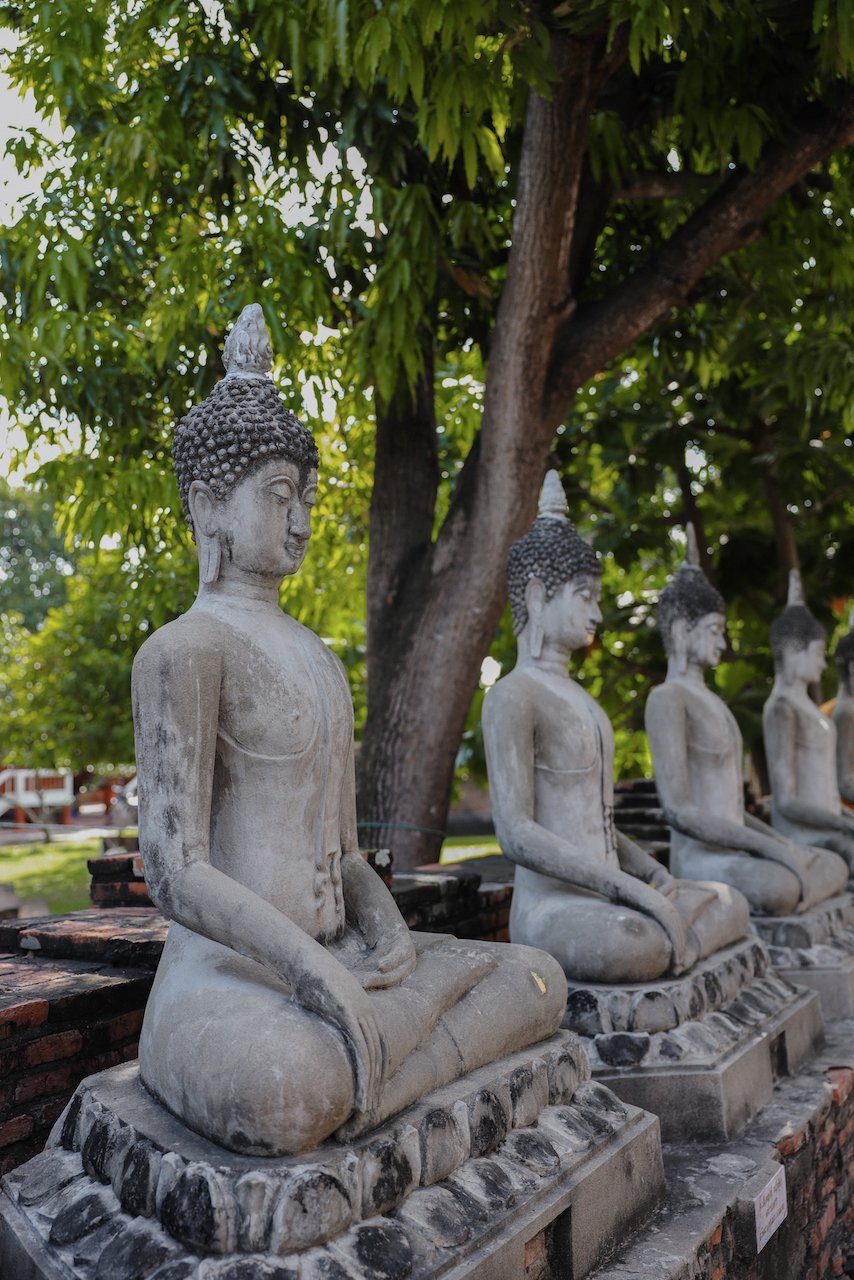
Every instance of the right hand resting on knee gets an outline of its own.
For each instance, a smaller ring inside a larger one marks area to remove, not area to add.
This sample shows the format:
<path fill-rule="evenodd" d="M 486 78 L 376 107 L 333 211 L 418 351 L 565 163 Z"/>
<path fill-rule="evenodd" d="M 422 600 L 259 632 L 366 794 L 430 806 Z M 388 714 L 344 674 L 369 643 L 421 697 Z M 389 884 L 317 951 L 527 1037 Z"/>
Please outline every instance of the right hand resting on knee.
<path fill-rule="evenodd" d="M 305 972 L 294 984 L 294 996 L 300 1005 L 315 1012 L 342 1032 L 352 1059 L 354 1075 L 354 1101 L 356 1110 L 370 1112 L 377 1107 L 387 1068 L 387 1045 L 374 1005 L 357 980 L 338 960 L 320 947 L 322 958 L 314 957 L 311 972 Z"/>
<path fill-rule="evenodd" d="M 663 930 L 671 946 L 671 966 L 674 973 L 679 973 L 690 967 L 696 959 L 694 948 L 690 945 L 686 925 L 678 910 L 668 899 L 666 895 L 667 890 L 662 891 L 653 889 L 642 883 L 638 887 L 643 891 L 638 896 L 634 905 L 645 914 L 649 915 Z M 674 886 L 679 883 L 674 881 Z"/>

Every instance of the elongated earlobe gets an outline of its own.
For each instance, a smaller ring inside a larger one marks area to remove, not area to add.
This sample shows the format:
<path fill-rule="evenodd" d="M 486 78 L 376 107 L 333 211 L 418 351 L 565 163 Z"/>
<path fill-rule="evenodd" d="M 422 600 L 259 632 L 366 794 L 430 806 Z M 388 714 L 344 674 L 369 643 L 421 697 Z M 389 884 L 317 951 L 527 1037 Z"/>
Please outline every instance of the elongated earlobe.
<path fill-rule="evenodd" d="M 217 581 L 220 572 L 221 558 L 221 548 L 218 536 L 199 535 L 198 547 L 199 555 L 200 580 L 202 584 L 209 585 Z"/>
<path fill-rule="evenodd" d="M 530 623 L 530 648 L 531 656 L 536 659 L 541 656 L 544 634 L 542 625 L 539 619 L 535 620 L 532 619 Z"/>

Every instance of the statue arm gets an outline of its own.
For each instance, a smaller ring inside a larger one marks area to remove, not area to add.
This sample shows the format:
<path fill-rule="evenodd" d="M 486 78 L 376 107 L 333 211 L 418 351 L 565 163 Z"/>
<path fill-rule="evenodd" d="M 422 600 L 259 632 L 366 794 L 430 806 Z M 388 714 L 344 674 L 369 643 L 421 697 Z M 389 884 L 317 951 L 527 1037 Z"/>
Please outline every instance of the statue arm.
<path fill-rule="evenodd" d="M 623 904 L 655 919 L 671 942 L 674 968 L 681 968 L 687 951 L 687 935 L 680 915 L 661 892 L 626 871 L 615 869 L 577 852 L 569 838 L 559 837 L 537 822 L 534 813 L 534 731 L 532 707 L 524 697 L 516 697 L 498 685 L 484 699 L 483 727 L 494 822 L 502 851 L 523 867 L 603 896 L 611 902 Z"/>
<path fill-rule="evenodd" d="M 773 800 L 780 813 L 789 821 L 807 826 L 822 827 L 850 833 L 852 826 L 840 809 L 836 811 L 815 804 L 797 794 L 795 755 L 795 745 L 797 729 L 797 712 L 784 697 L 777 696 L 767 701 L 763 715 L 764 736 Z"/>
<path fill-rule="evenodd" d="M 341 814 L 342 881 L 347 918 L 362 935 L 368 948 L 367 964 L 354 972 L 365 989 L 379 989 L 397 985 L 416 968 L 417 958 L 412 938 L 394 899 L 382 880 L 359 851 L 357 829 L 354 758 L 354 749 L 351 741 L 342 787 Z"/>
<path fill-rule="evenodd" d="M 386 1049 L 372 1004 L 352 975 L 320 944 L 265 899 L 210 864 L 209 836 L 222 658 L 213 646 L 204 649 L 201 637 L 188 626 L 182 635 L 175 624 L 158 632 L 138 653 L 134 666 L 132 688 L 139 789 L 140 843 L 151 900 L 172 920 L 260 964 L 288 983 L 296 1001 L 338 1025 L 353 1059 L 356 1106 L 368 1110 L 379 1094 L 386 1065 Z"/>
<path fill-rule="evenodd" d="M 843 799 L 850 804 L 854 804 L 854 713 L 846 706 L 846 713 L 842 716 L 836 718 L 837 738 L 837 771 L 839 791 Z"/>
<path fill-rule="evenodd" d="M 689 783 L 690 757 L 685 709 L 679 691 L 666 684 L 655 689 L 647 701 L 645 712 L 645 725 L 653 757 L 656 783 L 665 820 L 673 829 L 686 836 L 720 848 L 720 852 L 741 851 L 758 856 L 770 856 L 763 838 L 746 825 L 700 807 L 692 802 Z"/>
<path fill-rule="evenodd" d="M 630 874 L 658 889 L 669 883 L 673 878 L 664 866 L 653 856 L 620 830 L 615 828 L 618 856 L 622 868 Z"/>

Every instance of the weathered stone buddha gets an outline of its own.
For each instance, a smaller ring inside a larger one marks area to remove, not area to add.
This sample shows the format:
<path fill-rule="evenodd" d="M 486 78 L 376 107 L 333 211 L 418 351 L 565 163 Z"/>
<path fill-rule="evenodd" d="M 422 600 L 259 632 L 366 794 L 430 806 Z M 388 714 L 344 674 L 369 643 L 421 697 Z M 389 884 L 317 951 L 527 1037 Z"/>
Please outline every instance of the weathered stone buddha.
<path fill-rule="evenodd" d="M 147 639 L 134 662 L 133 697 L 138 770 L 140 841 L 151 898 L 172 921 L 140 1038 L 140 1078 L 154 1096 L 192 1129 L 232 1151 L 269 1156 L 314 1148 L 329 1136 L 362 1133 L 442 1084 L 555 1032 L 567 1000 L 564 974 L 549 956 L 528 948 L 409 933 L 391 895 L 357 850 L 352 705 L 344 669 L 328 647 L 279 607 L 279 585 L 305 558 L 317 485 L 318 451 L 307 429 L 287 410 L 269 375 L 271 355 L 260 307 L 246 308 L 225 345 L 226 377 L 176 427 L 173 452 L 180 495 L 199 551 L 200 588 L 191 610 Z"/>
<path fill-rule="evenodd" d="M 659 796 L 672 833 L 670 867 L 676 875 L 701 879 L 716 878 L 743 892 L 755 914 L 776 916 L 802 911 L 844 890 L 848 872 L 838 857 L 821 849 L 804 848 L 744 811 L 743 741 L 735 718 L 721 698 L 705 684 L 705 671 L 719 663 L 725 647 L 725 604 L 700 567 L 693 527 L 689 525 L 687 558 L 660 597 L 659 624 L 668 660 L 667 678 L 648 697 L 645 716 Z"/>
<path fill-rule="evenodd" d="M 826 665 L 826 632 L 805 604 L 799 572 L 790 572 L 788 604 L 771 626 L 771 644 L 776 678 L 763 711 L 764 738 L 772 791 L 772 822 L 775 830 L 797 843 L 837 851 L 854 870 L 854 815 L 843 809 L 837 779 L 837 732 L 834 722 L 826 717 L 810 696 L 809 685 L 819 680 Z"/>
<path fill-rule="evenodd" d="M 494 819 L 501 848 L 517 865 L 510 925 L 511 940 L 544 947 L 559 960 L 572 982 L 641 983 L 688 969 L 697 961 L 745 936 L 749 909 L 740 893 L 725 885 L 676 880 L 654 859 L 615 828 L 613 816 L 614 737 L 609 720 L 597 703 L 568 675 L 570 654 L 587 646 L 600 620 L 601 568 L 597 554 L 579 535 L 567 517 L 567 504 L 556 472 L 548 473 L 543 489 L 538 517 L 530 531 L 511 548 L 506 576 L 518 645 L 518 664 L 485 696 L 483 724 Z"/>
<path fill-rule="evenodd" d="M 835 653 L 835 660 L 839 682 L 838 690 L 832 718 L 837 734 L 836 752 L 838 788 L 843 802 L 854 807 L 854 609 L 849 619 L 849 631 L 838 643 Z"/>

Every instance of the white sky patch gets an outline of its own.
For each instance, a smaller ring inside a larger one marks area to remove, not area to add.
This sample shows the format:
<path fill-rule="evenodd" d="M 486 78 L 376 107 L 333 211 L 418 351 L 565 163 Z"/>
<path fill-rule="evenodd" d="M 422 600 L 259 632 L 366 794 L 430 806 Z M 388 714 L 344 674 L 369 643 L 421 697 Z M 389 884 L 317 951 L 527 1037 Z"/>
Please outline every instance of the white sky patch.
<path fill-rule="evenodd" d="M 488 655 L 483 661 L 481 665 L 480 682 L 482 686 L 487 689 L 493 686 L 501 675 L 502 667 L 501 663 L 492 657 Z"/>

